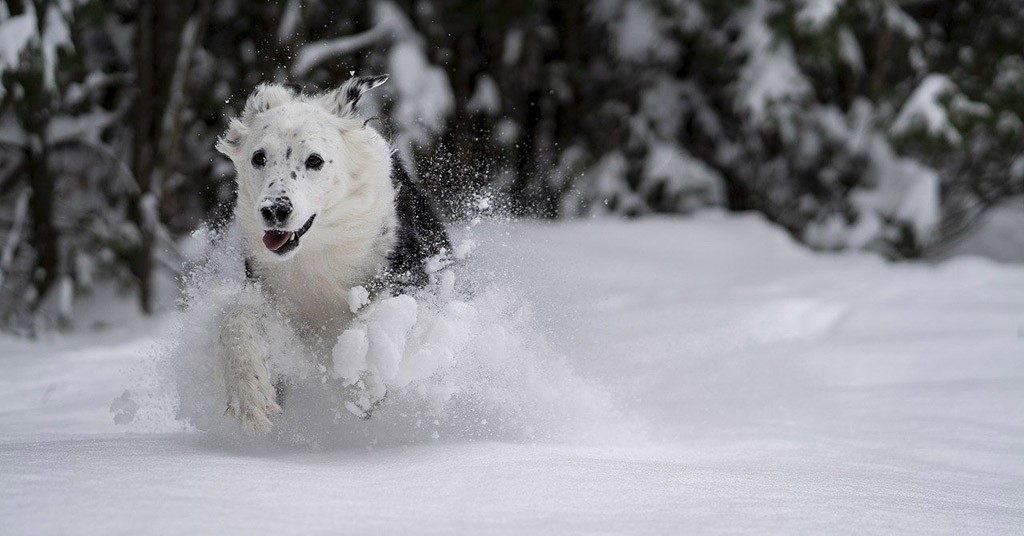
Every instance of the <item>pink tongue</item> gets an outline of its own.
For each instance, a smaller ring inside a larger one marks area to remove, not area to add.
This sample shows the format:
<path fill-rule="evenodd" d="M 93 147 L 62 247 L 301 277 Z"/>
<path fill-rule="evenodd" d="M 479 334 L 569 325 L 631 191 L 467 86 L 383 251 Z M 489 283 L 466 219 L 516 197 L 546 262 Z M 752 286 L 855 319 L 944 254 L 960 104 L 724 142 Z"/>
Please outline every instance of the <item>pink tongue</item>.
<path fill-rule="evenodd" d="M 263 238 L 264 245 L 271 251 L 275 251 L 282 247 L 289 239 L 290 233 L 279 231 L 266 231 Z"/>

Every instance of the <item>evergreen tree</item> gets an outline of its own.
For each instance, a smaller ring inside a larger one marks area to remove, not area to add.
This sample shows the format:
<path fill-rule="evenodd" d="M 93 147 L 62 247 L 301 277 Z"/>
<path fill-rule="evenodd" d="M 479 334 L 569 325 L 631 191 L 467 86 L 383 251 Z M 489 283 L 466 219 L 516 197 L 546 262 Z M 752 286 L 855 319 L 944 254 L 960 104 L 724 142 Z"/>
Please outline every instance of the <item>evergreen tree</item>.
<path fill-rule="evenodd" d="M 827 249 L 870 248 L 895 258 L 923 256 L 962 233 L 990 207 L 1024 193 L 1024 162 L 1018 140 L 1024 128 L 1024 13 L 1015 2 L 853 0 L 531 0 L 520 2 L 449 0 L 289 0 L 270 2 L 188 0 L 172 3 L 149 0 L 11 0 L 0 5 L 0 282 L 0 325 L 19 330 L 59 324 L 71 314 L 74 298 L 104 280 L 135 293 L 144 312 L 153 309 L 155 282 L 178 271 L 177 240 L 204 221 L 226 221 L 233 200 L 231 168 L 213 149 L 214 141 L 257 83 L 297 83 L 310 92 L 337 86 L 352 74 L 389 73 L 392 81 L 362 103 L 423 185 L 452 219 L 473 211 L 481 196 L 512 214 L 549 218 L 601 213 L 629 216 L 688 212 L 709 206 L 762 213 L 811 246 Z"/>

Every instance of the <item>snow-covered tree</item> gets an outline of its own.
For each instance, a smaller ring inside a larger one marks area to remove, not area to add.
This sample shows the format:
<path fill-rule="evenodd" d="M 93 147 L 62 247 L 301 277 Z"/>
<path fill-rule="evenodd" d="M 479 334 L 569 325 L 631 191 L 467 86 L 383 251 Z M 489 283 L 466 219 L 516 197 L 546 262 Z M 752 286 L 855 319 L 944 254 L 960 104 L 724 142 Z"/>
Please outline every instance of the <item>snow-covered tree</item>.
<path fill-rule="evenodd" d="M 75 22 L 90 17 L 92 5 L 52 1 L 10 2 L 0 7 L 2 100 L 0 104 L 0 143 L 3 171 L 0 180 L 0 203 L 10 218 L 0 224 L 0 296 L 0 323 L 26 330 L 65 322 L 71 313 L 76 289 L 89 289 L 97 266 L 113 259 L 107 244 L 124 232 L 115 202 L 136 186 L 117 149 L 105 135 L 124 117 L 116 99 L 105 107 L 100 95 L 125 81 L 119 74 L 90 70 L 79 51 L 91 45 Z"/>
<path fill-rule="evenodd" d="M 300 84 L 309 92 L 336 86 L 353 74 L 389 73 L 392 81 L 362 104 L 448 216 L 461 217 L 485 192 L 495 208 L 524 216 L 559 217 L 689 212 L 707 206 L 760 212 L 812 247 L 828 249 L 869 248 L 896 258 L 926 255 L 971 225 L 988 207 L 1024 192 L 1024 161 L 1018 140 L 1024 128 L 1024 14 L 1015 0 L 985 2 L 918 0 L 529 0 L 353 0 L 211 1 L 8 0 L 0 9 L 0 325 L 52 325 L 71 314 L 74 298 L 102 278 L 136 293 L 143 311 L 153 308 L 155 280 L 177 270 L 176 239 L 206 220 L 223 221 L 234 198 L 230 166 L 212 150 L 215 139 L 255 85 L 268 80 Z"/>

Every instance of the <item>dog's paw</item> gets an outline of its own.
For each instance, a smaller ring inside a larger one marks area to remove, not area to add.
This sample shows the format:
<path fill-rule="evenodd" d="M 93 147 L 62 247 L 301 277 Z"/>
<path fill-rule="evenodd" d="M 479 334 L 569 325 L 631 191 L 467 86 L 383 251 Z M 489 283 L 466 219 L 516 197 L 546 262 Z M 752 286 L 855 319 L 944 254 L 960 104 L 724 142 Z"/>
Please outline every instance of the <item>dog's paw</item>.
<path fill-rule="evenodd" d="M 233 418 L 237 418 L 245 431 L 252 436 L 268 434 L 273 427 L 273 423 L 270 419 L 281 412 L 280 408 L 276 406 L 250 407 L 240 411 L 235 409 L 234 405 L 228 404 L 225 415 Z"/>
<path fill-rule="evenodd" d="M 245 431 L 251 435 L 264 435 L 272 429 L 273 425 L 271 418 L 281 413 L 281 408 L 276 401 L 276 390 L 268 380 L 257 378 L 253 380 L 240 385 L 236 385 L 234 389 L 229 389 L 228 398 L 228 404 L 224 414 L 238 420 Z"/>

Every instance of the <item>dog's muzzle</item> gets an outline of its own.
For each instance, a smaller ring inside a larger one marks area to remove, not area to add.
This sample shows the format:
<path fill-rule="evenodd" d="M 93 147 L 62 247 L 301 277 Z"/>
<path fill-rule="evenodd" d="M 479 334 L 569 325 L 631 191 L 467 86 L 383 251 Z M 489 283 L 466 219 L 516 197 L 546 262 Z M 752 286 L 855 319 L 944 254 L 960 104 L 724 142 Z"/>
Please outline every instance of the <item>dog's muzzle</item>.
<path fill-rule="evenodd" d="M 295 249 L 299 244 L 301 238 L 311 227 L 316 216 L 314 213 L 298 231 L 266 230 L 263 237 L 263 243 L 267 249 L 279 255 L 283 255 Z"/>

